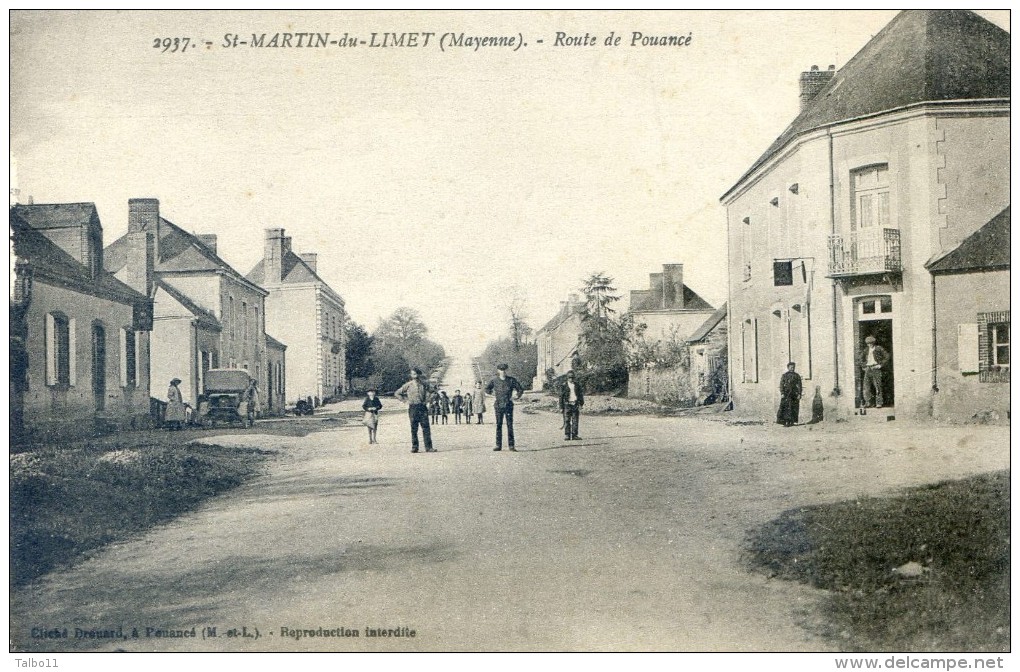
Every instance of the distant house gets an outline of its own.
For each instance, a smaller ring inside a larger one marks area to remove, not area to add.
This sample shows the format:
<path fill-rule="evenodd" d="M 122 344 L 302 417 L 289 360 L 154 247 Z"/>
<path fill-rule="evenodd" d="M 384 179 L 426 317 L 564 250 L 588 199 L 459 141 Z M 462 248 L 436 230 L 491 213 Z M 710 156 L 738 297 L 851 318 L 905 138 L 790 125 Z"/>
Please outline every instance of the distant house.
<path fill-rule="evenodd" d="M 700 342 L 706 340 L 719 323 L 718 312 L 683 282 L 683 264 L 664 264 L 661 272 L 649 274 L 649 289 L 631 291 L 629 312 L 640 340 L 632 345 L 632 363 L 628 377 L 628 396 L 646 398 L 672 403 L 693 405 L 700 398 L 706 398 L 701 392 L 708 379 L 706 369 L 701 377 L 694 371 L 689 342 L 695 335 Z M 708 349 L 702 344 L 700 356 L 696 354 L 702 366 L 708 366 Z"/>
<path fill-rule="evenodd" d="M 280 415 L 285 412 L 286 396 L 286 364 L 285 357 L 287 346 L 266 333 L 267 354 L 268 358 L 267 373 L 267 387 L 263 395 L 265 407 L 264 411 L 270 415 Z"/>
<path fill-rule="evenodd" d="M 581 332 L 581 319 L 584 308 L 584 302 L 580 300 L 578 295 L 571 293 L 566 302 L 561 302 L 559 312 L 536 333 L 537 357 L 538 361 L 537 378 L 532 389 L 542 389 L 550 372 L 553 378 L 563 375 L 572 368 L 574 357 L 577 353 L 578 343 Z"/>
<path fill-rule="evenodd" d="M 869 335 L 891 355 L 880 374 L 885 411 L 860 416 L 860 421 L 892 415 L 938 418 L 983 399 L 998 410 L 1002 403 L 986 395 L 996 383 L 964 378 L 946 383 L 947 336 L 935 313 L 942 312 L 956 325 L 981 323 L 979 310 L 1004 337 L 1008 330 L 1008 294 L 981 298 L 939 289 L 988 281 L 998 287 L 1001 271 L 950 272 L 949 256 L 1010 204 L 1010 34 L 970 11 L 912 10 L 900 13 L 839 70 L 814 68 L 801 74 L 801 112 L 721 199 L 727 211 L 729 262 L 729 350 L 732 400 L 737 408 L 761 417 L 774 417 L 779 403 L 779 379 L 789 361 L 794 361 L 807 386 L 820 387 L 828 416 L 855 418 L 853 410 L 862 403 L 863 370 L 858 361 Z M 958 396 L 983 385 L 981 395 L 963 400 Z M 949 306 L 952 301 L 974 314 L 968 318 Z"/>
<path fill-rule="evenodd" d="M 340 395 L 346 378 L 346 349 L 345 328 L 347 317 L 344 299 L 317 274 L 317 255 L 312 253 L 298 255 L 291 250 L 292 241 L 281 227 L 265 230 L 264 256 L 247 275 L 247 280 L 266 289 L 266 327 L 288 346 L 285 388 L 289 403 L 308 397 L 321 400 Z"/>
<path fill-rule="evenodd" d="M 1010 211 L 1008 207 L 957 246 L 926 265 L 932 276 L 936 326 L 934 414 L 938 417 L 961 419 L 978 418 L 1004 421 L 1009 419 L 1010 395 Z"/>
<path fill-rule="evenodd" d="M 103 269 L 103 228 L 93 203 L 13 206 L 9 214 L 16 270 L 11 301 L 10 415 L 12 439 L 45 440 L 89 434 L 97 430 L 145 426 L 150 408 L 149 356 L 153 306 L 146 290 L 152 279 L 151 259 L 145 256 L 144 238 L 140 243 L 141 254 L 130 258 L 131 272 L 124 283 Z"/>
<path fill-rule="evenodd" d="M 150 234 L 155 278 L 151 291 L 154 307 L 151 371 L 154 397 L 164 398 L 170 379 L 179 378 L 183 401 L 194 406 L 203 386 L 205 371 L 211 368 L 236 368 L 245 370 L 258 381 L 259 390 L 268 390 L 268 376 L 264 300 L 268 293 L 256 284 L 246 279 L 217 255 L 217 236 L 191 234 L 161 216 L 158 199 L 129 199 L 129 232 L 106 248 L 105 267 L 123 280 L 133 273 L 128 261 L 138 254 L 145 233 Z"/>

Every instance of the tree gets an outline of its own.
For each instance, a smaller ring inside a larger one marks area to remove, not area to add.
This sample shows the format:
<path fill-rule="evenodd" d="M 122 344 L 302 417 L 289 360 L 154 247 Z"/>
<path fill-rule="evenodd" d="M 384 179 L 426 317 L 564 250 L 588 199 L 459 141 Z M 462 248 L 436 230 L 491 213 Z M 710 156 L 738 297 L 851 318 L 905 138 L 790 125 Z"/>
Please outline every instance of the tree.
<path fill-rule="evenodd" d="M 346 336 L 346 371 L 348 378 L 348 390 L 352 389 L 351 381 L 355 378 L 366 378 L 373 374 L 374 368 L 374 362 L 372 358 L 372 349 L 373 339 L 361 325 L 353 321 L 348 321 L 345 326 Z"/>
<path fill-rule="evenodd" d="M 577 375 L 585 386 L 594 391 L 615 391 L 627 382 L 628 374 L 626 341 L 628 333 L 631 329 L 629 316 L 619 320 L 614 317 L 616 312 L 611 305 L 620 299 L 612 279 L 603 273 L 594 273 L 586 280 L 582 288 L 585 298 L 585 306 L 581 315 L 581 331 L 578 344 L 578 360 L 575 365 Z"/>
<path fill-rule="evenodd" d="M 417 310 L 405 307 L 400 307 L 391 316 L 381 321 L 375 332 L 374 337 L 379 341 L 394 345 L 402 349 L 407 349 L 421 342 L 426 337 L 428 330 Z"/>
<path fill-rule="evenodd" d="M 515 286 L 511 291 L 507 307 L 509 337 L 514 349 L 519 350 L 524 344 L 528 343 L 533 330 L 527 323 L 527 300 L 523 291 Z"/>

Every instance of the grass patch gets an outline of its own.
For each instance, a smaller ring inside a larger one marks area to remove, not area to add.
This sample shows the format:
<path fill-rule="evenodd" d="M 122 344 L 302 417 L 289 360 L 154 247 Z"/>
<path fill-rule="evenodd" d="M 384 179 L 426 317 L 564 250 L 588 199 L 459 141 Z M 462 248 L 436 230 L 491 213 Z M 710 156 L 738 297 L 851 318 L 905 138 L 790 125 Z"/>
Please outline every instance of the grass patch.
<path fill-rule="evenodd" d="M 235 487 L 258 472 L 267 451 L 196 444 L 176 445 L 176 437 L 156 434 L 150 441 L 124 446 L 93 442 L 66 448 L 48 448 L 12 455 L 10 474 L 10 585 L 22 585 L 58 567 L 73 563 L 83 555 L 113 541 L 124 539 L 195 508 L 209 498 Z"/>
<path fill-rule="evenodd" d="M 749 534 L 746 547 L 747 561 L 758 570 L 778 578 L 793 580 L 831 591 L 827 607 L 826 635 L 836 638 L 847 651 L 957 651 L 1008 652 L 1010 645 L 1009 527 L 1009 472 L 1001 472 L 907 490 L 902 495 L 885 498 L 870 498 L 790 510 Z M 896 572 L 907 563 L 919 563 Z"/>

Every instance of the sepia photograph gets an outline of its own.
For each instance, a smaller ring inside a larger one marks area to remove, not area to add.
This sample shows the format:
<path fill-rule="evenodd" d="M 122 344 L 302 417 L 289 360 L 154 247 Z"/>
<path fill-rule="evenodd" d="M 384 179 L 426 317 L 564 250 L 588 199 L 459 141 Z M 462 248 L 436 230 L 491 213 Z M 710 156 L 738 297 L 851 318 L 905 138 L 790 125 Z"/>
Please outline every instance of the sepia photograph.
<path fill-rule="evenodd" d="M 131 669 L 154 662 L 208 669 L 245 654 L 658 652 L 691 669 L 783 662 L 783 669 L 1005 669 L 1011 659 L 1010 338 L 1010 10 L 519 11 L 10 10 L 9 662 L 16 667 Z"/>

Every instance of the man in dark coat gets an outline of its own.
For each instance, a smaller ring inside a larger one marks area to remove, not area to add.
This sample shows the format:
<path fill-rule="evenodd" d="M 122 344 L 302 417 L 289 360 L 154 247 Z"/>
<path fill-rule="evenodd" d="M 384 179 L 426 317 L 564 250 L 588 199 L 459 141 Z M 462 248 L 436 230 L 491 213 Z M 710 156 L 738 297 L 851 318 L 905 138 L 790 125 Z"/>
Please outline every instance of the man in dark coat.
<path fill-rule="evenodd" d="M 584 403 L 584 396 L 582 386 L 576 381 L 574 371 L 569 371 L 560 390 L 559 405 L 564 420 L 563 427 L 565 435 L 564 440 L 580 440 L 578 433 L 578 426 L 580 409 Z"/>
<path fill-rule="evenodd" d="M 505 363 L 497 366 L 497 377 L 491 380 L 483 392 L 493 395 L 496 414 L 496 444 L 495 451 L 500 451 L 502 447 L 502 426 L 505 418 L 507 428 L 508 447 L 510 451 L 516 452 L 513 424 L 513 406 L 512 397 L 515 390 L 519 400 L 523 393 L 523 388 L 515 378 L 506 374 L 508 367 Z"/>
<path fill-rule="evenodd" d="M 876 338 L 870 335 L 865 338 L 865 347 L 859 352 L 859 364 L 862 369 L 862 393 L 864 406 L 881 408 L 884 404 L 882 386 L 883 368 L 888 362 L 890 358 L 888 352 L 880 345 L 876 345 Z"/>
<path fill-rule="evenodd" d="M 801 376 L 795 372 L 795 362 L 790 362 L 787 367 L 787 371 L 781 376 L 780 383 L 781 400 L 776 422 L 786 427 L 797 425 L 799 418 L 799 406 L 803 391 Z"/>

